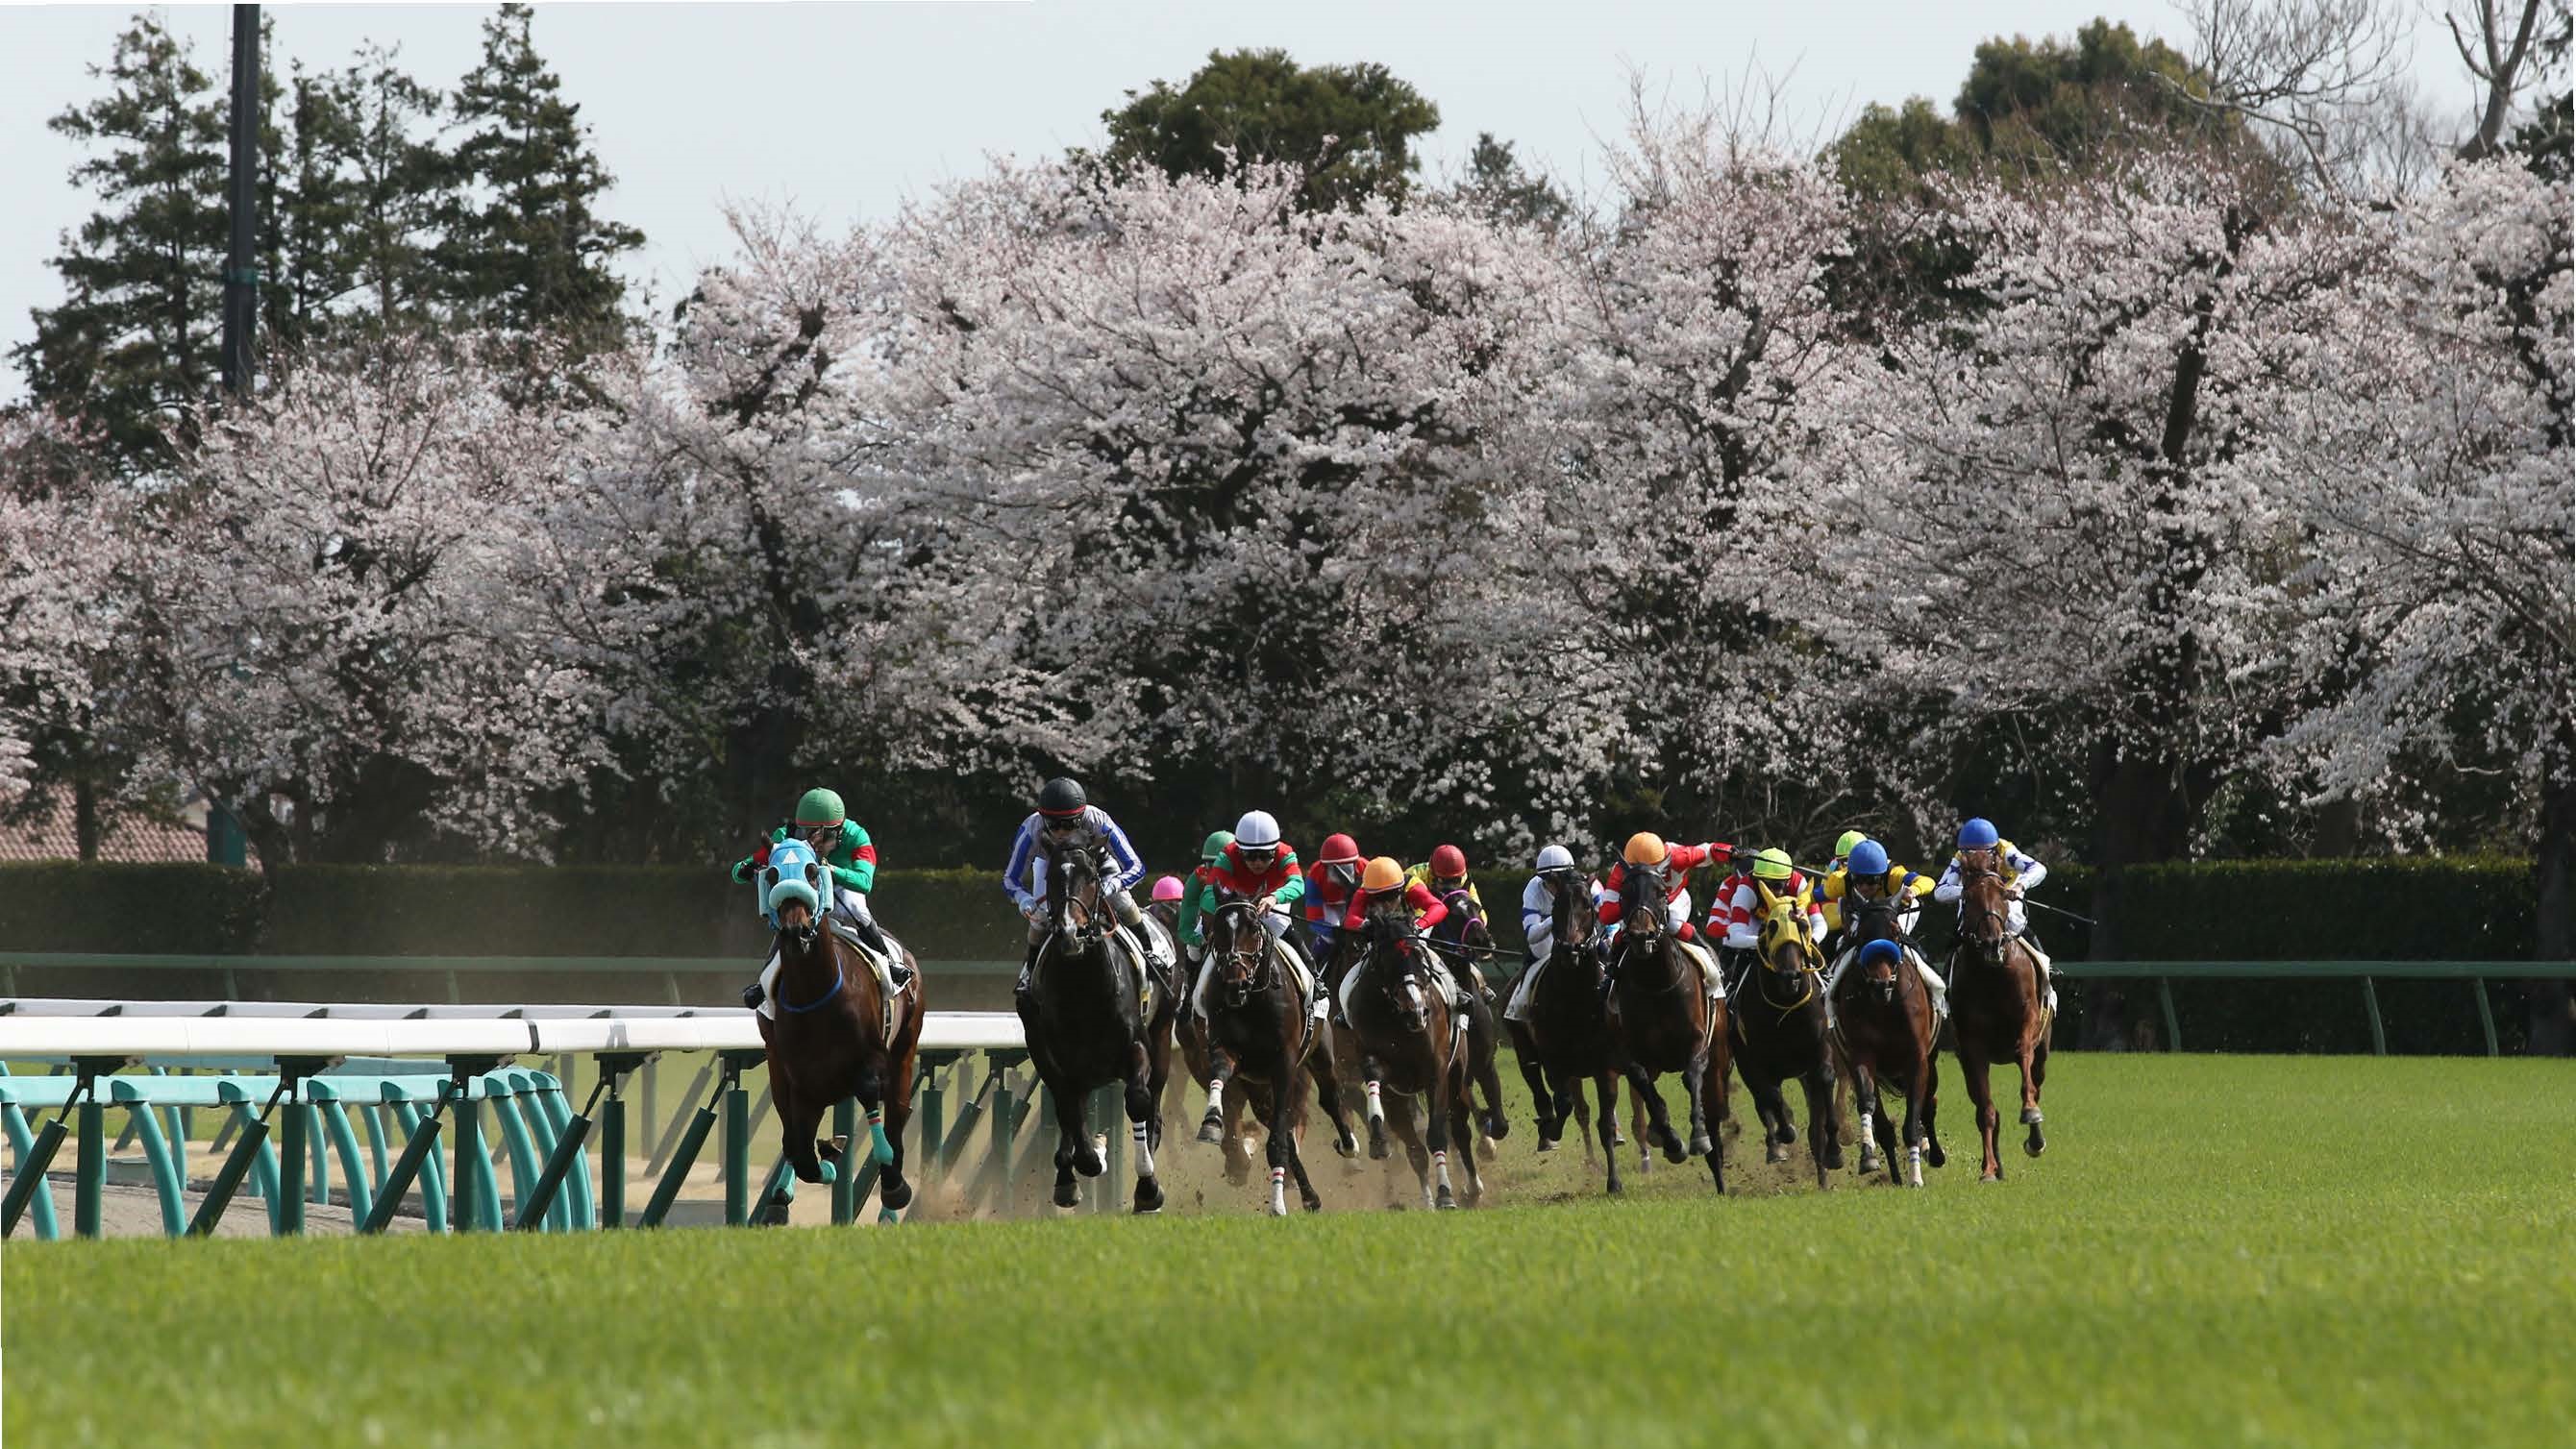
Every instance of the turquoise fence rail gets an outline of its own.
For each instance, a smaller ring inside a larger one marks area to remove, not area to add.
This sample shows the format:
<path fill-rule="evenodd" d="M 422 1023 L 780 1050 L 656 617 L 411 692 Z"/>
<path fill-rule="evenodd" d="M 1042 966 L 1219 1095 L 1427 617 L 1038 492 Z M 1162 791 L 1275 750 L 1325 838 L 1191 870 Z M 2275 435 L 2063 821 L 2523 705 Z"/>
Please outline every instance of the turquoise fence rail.
<path fill-rule="evenodd" d="M 0 998 L 0 1062 L 51 1067 L 51 1076 L 0 1076 L 0 1121 L 13 1154 L 0 1236 L 26 1223 L 40 1240 L 63 1235 L 50 1169 L 67 1140 L 75 1140 L 70 1233 L 98 1237 L 109 1164 L 106 1113 L 126 1114 L 126 1142 L 139 1144 L 164 1234 L 210 1234 L 239 1195 L 262 1201 L 272 1234 L 303 1232 L 310 1203 L 344 1203 L 358 1232 L 383 1232 L 401 1215 L 432 1231 L 567 1231 L 664 1225 L 715 1129 L 723 1222 L 739 1225 L 796 1195 L 782 1153 L 754 1177 L 753 1143 L 768 1100 L 750 1089 L 765 1060 L 750 1012 L 726 1008 L 199 1002 Z M 1010 1184 L 988 1200 L 981 1189 L 1026 1155 L 1020 1127 L 1039 1092 L 1013 1016 L 933 1011 L 925 1021 L 906 1147 L 922 1190 L 946 1180 L 972 1187 L 968 1208 L 1010 1206 Z M 676 1103 L 645 1168 L 651 1196 L 635 1204 L 633 1167 L 657 1137 L 654 1105 L 630 1115 L 630 1092 L 667 1054 L 705 1057 L 706 1065 Z M 855 1222 L 876 1182 L 873 1167 L 857 1159 L 830 1182 L 832 1221 Z M 206 1110 L 223 1120 L 205 1151 L 218 1170 L 201 1180 L 189 1173 L 190 1116 Z M 1088 1193 L 1094 1212 L 1118 1207 L 1121 1131 L 1107 1132 L 1110 1170 Z M 856 1136 L 856 1104 L 841 1104 L 834 1132 Z M 1092 1104 L 1095 1124 L 1112 1123 L 1113 1093 Z M 553 1072 L 514 1064 L 519 1056 L 552 1061 Z"/>
<path fill-rule="evenodd" d="M 2489 980 L 2576 979 L 2576 962 L 2514 961 L 2148 961 L 2056 962 L 2059 976 L 2074 979 L 2155 979 L 2168 1051 L 2184 1049 L 2171 984 L 2174 980 L 2344 980 L 2357 982 L 2363 998 L 2374 1055 L 2387 1055 L 2386 1034 L 2375 982 L 2381 979 L 2447 980 L 2461 982 L 2470 987 L 2488 1056 L 2500 1055 L 2493 1010 L 2486 988 Z"/>

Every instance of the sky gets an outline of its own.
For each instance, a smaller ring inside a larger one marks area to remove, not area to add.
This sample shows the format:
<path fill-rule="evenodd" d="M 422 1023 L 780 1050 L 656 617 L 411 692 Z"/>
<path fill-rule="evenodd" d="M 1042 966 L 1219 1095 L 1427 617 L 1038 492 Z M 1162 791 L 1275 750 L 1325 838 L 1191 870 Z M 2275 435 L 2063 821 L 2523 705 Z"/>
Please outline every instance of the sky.
<path fill-rule="evenodd" d="M 1599 175 L 1601 146 L 1620 134 L 1633 82 L 1676 102 L 1743 90 L 1757 76 L 1780 83 L 1791 137 L 1829 137 L 1866 105 L 1923 93 L 1947 106 L 1984 37 L 2068 33 L 2098 13 L 2181 45 L 2187 33 L 2178 8 L 2129 0 L 1811 0 L 1795 5 L 1659 0 L 1270 0 L 1261 4 L 1143 0 L 1000 0 L 995 3 L 539 4 L 534 39 L 577 105 L 616 184 L 602 210 L 648 235 L 626 273 L 662 303 L 685 294 L 698 269 L 730 255 L 727 203 L 786 205 L 836 227 L 883 215 L 1004 153 L 1035 158 L 1099 140 L 1101 112 L 1157 78 L 1182 80 L 1214 49 L 1283 46 L 1303 64 L 1381 62 L 1438 104 L 1443 123 L 1424 151 L 1427 176 L 1454 175 L 1479 131 L 1495 132 L 1579 194 Z M 104 64 L 135 5 L 12 5 L 0 0 L 0 351 L 32 336 L 28 308 L 61 300 L 49 259 L 93 204 L 65 178 L 78 151 L 45 128 L 47 118 L 104 92 L 88 67 Z M 365 39 L 394 46 L 419 80 L 449 88 L 475 63 L 486 5 L 271 5 L 275 66 L 340 67 Z M 219 85 L 228 63 L 229 6 L 164 6 L 169 23 Z M 2465 102 L 2468 91 L 2435 19 L 2417 23 L 2415 73 L 2431 98 Z M 0 368 L 0 401 L 24 395 L 15 368 Z"/>

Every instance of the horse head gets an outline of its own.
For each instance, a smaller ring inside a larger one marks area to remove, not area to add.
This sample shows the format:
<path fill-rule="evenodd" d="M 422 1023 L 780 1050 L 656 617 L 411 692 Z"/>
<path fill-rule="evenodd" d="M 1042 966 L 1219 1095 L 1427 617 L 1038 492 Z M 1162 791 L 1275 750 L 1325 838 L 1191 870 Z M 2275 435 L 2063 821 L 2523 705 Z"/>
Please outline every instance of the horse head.
<path fill-rule="evenodd" d="M 1418 954 L 1411 909 L 1401 895 L 1370 907 L 1364 922 L 1364 949 L 1358 967 L 1364 985 L 1385 1000 L 1391 1012 L 1410 1030 L 1425 1031 L 1427 1008 L 1422 982 L 1423 966 Z"/>
<path fill-rule="evenodd" d="M 1064 954 L 1084 955 L 1103 938 L 1106 928 L 1101 885 L 1104 872 L 1097 847 L 1087 843 L 1047 841 L 1045 855 L 1049 918 Z"/>
<path fill-rule="evenodd" d="M 1861 946 L 1854 967 L 1865 989 L 1875 995 L 1882 1004 L 1893 1004 L 1898 1000 L 1904 948 L 1894 937 L 1880 936 L 1869 940 Z"/>
<path fill-rule="evenodd" d="M 1862 896 L 1854 892 L 1845 896 L 1845 908 L 1853 921 L 1851 937 L 1859 954 L 1855 963 L 1861 982 L 1885 1003 L 1896 1000 L 1904 942 L 1899 924 L 1900 904 L 1895 900 Z M 1869 948 L 1881 942 L 1888 943 L 1889 950 L 1875 953 Z"/>
<path fill-rule="evenodd" d="M 1207 948 L 1215 962 L 1214 983 L 1223 1007 L 1238 1008 L 1273 984 L 1275 968 L 1273 944 L 1250 899 L 1227 893 L 1213 909 Z"/>
<path fill-rule="evenodd" d="M 1754 881 L 1760 911 L 1759 954 L 1765 968 L 1779 976 L 1793 977 L 1815 966 L 1816 947 L 1795 893 L 1774 893 L 1764 881 Z"/>
<path fill-rule="evenodd" d="M 1651 950 L 1658 946 L 1668 927 L 1666 916 L 1669 897 L 1668 865 L 1659 864 L 1650 866 L 1629 866 L 1621 890 L 1621 929 L 1623 938 L 1643 949 Z"/>
<path fill-rule="evenodd" d="M 1959 858 L 1961 886 L 1959 925 L 1960 954 L 1966 960 L 1999 969 L 2003 968 L 2011 939 L 2008 887 L 1996 847 L 1962 851 Z"/>
<path fill-rule="evenodd" d="M 791 941 L 800 952 L 810 950 L 816 942 L 822 916 L 831 898 L 832 882 L 815 851 L 802 840 L 791 839 L 775 843 L 757 877 L 761 910 L 774 930 Z"/>

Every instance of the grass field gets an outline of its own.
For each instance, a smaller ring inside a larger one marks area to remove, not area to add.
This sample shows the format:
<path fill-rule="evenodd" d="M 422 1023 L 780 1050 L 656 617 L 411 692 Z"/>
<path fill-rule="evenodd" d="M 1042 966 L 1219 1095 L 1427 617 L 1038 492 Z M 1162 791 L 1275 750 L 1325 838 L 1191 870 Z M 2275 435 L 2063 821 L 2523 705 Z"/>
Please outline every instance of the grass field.
<path fill-rule="evenodd" d="M 1533 1158 L 1520 1113 L 1491 1208 L 1460 1214 L 1341 1212 L 1272 1221 L 1239 1213 L 827 1230 L 530 1238 L 12 1244 L 0 1256 L 6 1435 L 12 1444 L 729 1444 L 2032 1444 L 2563 1444 L 2575 1426 L 2576 1063 L 2523 1061 L 2061 1056 L 2048 1098 L 2051 1151 L 2036 1163 L 2011 1150 L 2006 1183 L 1980 1186 L 1955 1077 L 1946 1115 L 1953 1160 L 1920 1195 L 1839 1179 L 1830 1194 L 1757 1164 L 1722 1201 L 1694 1171 L 1658 1169 L 1627 1201 L 1602 1201 L 1575 1154 Z"/>

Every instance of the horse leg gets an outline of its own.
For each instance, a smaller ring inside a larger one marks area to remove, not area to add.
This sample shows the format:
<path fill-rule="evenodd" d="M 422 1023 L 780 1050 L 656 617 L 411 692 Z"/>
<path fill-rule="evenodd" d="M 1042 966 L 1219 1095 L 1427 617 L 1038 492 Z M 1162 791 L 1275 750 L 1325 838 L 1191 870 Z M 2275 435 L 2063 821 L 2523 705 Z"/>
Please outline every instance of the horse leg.
<path fill-rule="evenodd" d="M 1728 1089 L 1728 1081 L 1723 1054 L 1723 1033 L 1721 1028 L 1701 1066 L 1701 1098 L 1704 1114 L 1708 1102 L 1714 1098 L 1719 1116 L 1723 1117 Z M 1712 1174 L 1713 1186 L 1722 1195 L 1725 1191 L 1722 1134 L 1711 1130 L 1708 1134 L 1708 1150 L 1703 1157 Z"/>
<path fill-rule="evenodd" d="M 1153 1154 L 1160 1130 L 1159 1099 L 1164 1076 L 1155 1051 L 1141 1040 L 1131 1047 L 1131 1073 L 1124 1094 L 1136 1164 L 1133 1213 L 1147 1214 L 1159 1211 L 1164 1202 Z"/>
<path fill-rule="evenodd" d="M 1231 1119 L 1226 1109 L 1226 1085 L 1238 1069 L 1234 1055 L 1210 1041 L 1207 1048 L 1210 1076 L 1208 1084 L 1208 1105 L 1197 1136 L 1198 1141 L 1205 1144 L 1220 1144 L 1228 1137 L 1227 1124 Z"/>
<path fill-rule="evenodd" d="M 1560 1128 L 1570 1119 L 1574 1128 L 1573 1134 L 1583 1151 L 1587 1168 L 1595 1164 L 1596 1159 L 1593 1114 L 1590 1099 L 1584 1094 L 1584 1080 L 1578 1074 L 1553 1072 L 1549 1072 L 1555 1083 L 1552 1093 L 1553 1106 Z"/>
<path fill-rule="evenodd" d="M 1075 1179 L 1080 1153 L 1090 1147 L 1082 1093 L 1050 1086 L 1049 1093 L 1056 1116 L 1057 1143 L 1053 1156 L 1057 1174 L 1052 1200 L 1057 1207 L 1071 1209 L 1080 1202 L 1080 1192 Z M 1097 1169 L 1081 1175 L 1097 1176 Z"/>
<path fill-rule="evenodd" d="M 1654 1085 L 1654 1080 L 1644 1067 L 1632 1060 L 1623 1069 L 1631 1092 L 1646 1106 L 1647 1122 L 1641 1136 L 1645 1142 L 1661 1148 L 1667 1161 L 1677 1164 L 1686 1161 L 1689 1155 L 1681 1138 L 1670 1125 L 1666 1105 Z"/>
<path fill-rule="evenodd" d="M 1347 1160 L 1356 1159 L 1359 1151 L 1357 1139 L 1348 1118 L 1333 1052 L 1328 1045 L 1311 1051 L 1307 1068 L 1314 1086 L 1317 1102 L 1335 1130 L 1334 1149 L 1339 1156 Z"/>
<path fill-rule="evenodd" d="M 1619 1175 L 1618 1146 L 1611 1140 L 1616 1106 L 1614 1078 L 1606 1071 L 1596 1075 L 1593 1080 L 1599 1108 L 1597 1133 L 1600 1138 L 1607 1179 L 1606 1190 L 1609 1195 L 1619 1195 L 1625 1190 Z M 1580 1081 L 1577 1081 L 1577 1109 L 1580 1113 Z"/>
<path fill-rule="evenodd" d="M 1296 1101 L 1294 1092 L 1275 1086 L 1269 1095 L 1268 1112 L 1264 1120 L 1266 1131 L 1266 1156 L 1270 1179 L 1267 1212 L 1274 1217 L 1286 1217 L 1285 1183 L 1295 1154 L 1295 1145 L 1287 1129 L 1287 1120 Z"/>
<path fill-rule="evenodd" d="M 1975 1111 L 1982 1152 L 1981 1181 L 2000 1181 L 2004 1175 L 1998 1150 L 1999 1113 L 1994 1105 L 1989 1078 L 1990 1064 L 1983 1056 L 1968 1049 L 1963 1040 L 1959 1054 L 1962 1075 Z"/>
<path fill-rule="evenodd" d="M 1486 1150 L 1491 1153 L 1490 1143 L 1508 1137 L 1508 1125 L 1502 1106 L 1502 1086 L 1497 1063 L 1498 1045 L 1492 1010 L 1479 994 L 1471 992 L 1467 1012 L 1469 1030 L 1467 1045 L 1469 1069 L 1483 1096 L 1484 1120 L 1481 1130 L 1488 1143 Z"/>
<path fill-rule="evenodd" d="M 1249 1182 L 1252 1166 L 1248 1145 L 1248 1133 L 1241 1123 L 1247 1107 L 1248 1090 L 1238 1085 L 1225 1099 L 1220 1127 L 1225 1175 L 1231 1184 L 1239 1187 Z"/>
<path fill-rule="evenodd" d="M 2041 1077 L 2044 1072 L 2045 1048 L 2025 1044 L 2019 1056 L 2018 1063 L 2021 1075 L 2023 1107 L 2020 1120 L 2028 1129 L 2025 1145 L 2026 1154 L 2034 1158 L 2040 1156 L 2046 1146 L 2042 1126 L 2044 1118 L 2039 1104 Z"/>
<path fill-rule="evenodd" d="M 1816 1162 L 1820 1186 L 1827 1185 L 1825 1174 L 1845 1167 L 1841 1141 L 1841 1122 L 1833 1107 L 1837 1078 L 1828 1060 L 1812 1067 L 1803 1079 L 1810 1116 L 1810 1151 Z"/>
<path fill-rule="evenodd" d="M 1506 1023 L 1514 1048 L 1516 1065 L 1529 1089 L 1536 1119 L 1537 1151 L 1544 1152 L 1555 1151 L 1562 1129 L 1562 1117 L 1554 1113 L 1554 1095 L 1547 1085 L 1544 1069 L 1538 1060 L 1525 1024 Z"/>
<path fill-rule="evenodd" d="M 1789 1159 L 1788 1147 L 1796 1141 L 1795 1122 L 1790 1118 L 1779 1079 L 1768 1076 L 1764 1069 L 1744 1060 L 1739 1060 L 1739 1070 L 1755 1102 L 1758 1115 L 1765 1129 L 1766 1162 L 1783 1163 Z"/>
<path fill-rule="evenodd" d="M 904 1174 L 906 1155 L 904 1141 L 913 1109 L 912 1088 L 918 1053 L 908 1052 L 893 1066 L 894 1083 L 881 1117 L 870 1120 L 872 1154 L 880 1134 L 888 1155 L 881 1161 L 879 1183 L 879 1221 L 890 1222 L 914 1200 L 914 1189 Z"/>
<path fill-rule="evenodd" d="M 1882 1145 L 1890 1141 L 1878 1130 L 1886 1125 L 1881 1107 L 1875 1067 L 1855 1050 L 1849 1064 L 1849 1091 L 1857 1113 L 1857 1139 L 1860 1151 L 1856 1172 L 1863 1176 L 1876 1172 L 1881 1164 Z M 1886 1145 L 1886 1161 L 1893 1164 L 1894 1146 Z M 1846 1031 L 1851 1022 L 1845 1017 Z"/>
<path fill-rule="evenodd" d="M 1389 1154 L 1387 1134 L 1387 1115 L 1383 1104 L 1382 1069 L 1376 1060 L 1363 1051 L 1359 1059 L 1366 1105 L 1366 1114 L 1369 1132 L 1369 1157 L 1384 1160 Z"/>
<path fill-rule="evenodd" d="M 1917 1076 L 1923 1085 L 1921 1113 L 1922 1133 L 1921 1142 L 1926 1161 L 1936 1169 L 1945 1165 L 1946 1157 L 1937 1137 L 1938 1058 L 1937 1049 L 1928 1045 L 1923 1048 Z"/>
<path fill-rule="evenodd" d="M 1714 1148 L 1708 1120 L 1706 1096 L 1707 1052 L 1703 1044 L 1703 1049 L 1692 1056 L 1683 1073 L 1689 1120 L 1688 1155 L 1704 1157 Z"/>
<path fill-rule="evenodd" d="M 1457 1072 L 1434 1070 L 1430 1075 L 1427 1120 L 1427 1139 L 1437 1184 L 1435 1208 L 1454 1211 L 1458 1205 L 1452 1186 L 1448 1162 Z M 1464 1139 L 1472 1153 L 1472 1138 Z"/>
<path fill-rule="evenodd" d="M 1405 1148 L 1404 1156 L 1415 1172 L 1422 1205 L 1427 1208 L 1434 1207 L 1436 1202 L 1430 1170 L 1430 1155 L 1424 1143 L 1420 1126 L 1415 1119 L 1415 1097 L 1408 1093 L 1395 1093 L 1386 1102 L 1386 1121 L 1391 1136 Z M 1400 1207 L 1405 1205 L 1392 1191 L 1393 1169 L 1391 1165 L 1387 1172 L 1391 1181 L 1390 1206 Z"/>
<path fill-rule="evenodd" d="M 1452 1088 L 1450 1135 L 1453 1140 L 1474 1144 L 1474 1105 L 1469 1094 L 1464 1072 Z M 1460 1154 L 1466 1177 L 1465 1188 L 1460 1201 L 1463 1206 L 1472 1207 L 1480 1203 L 1482 1190 L 1476 1151 L 1468 1150 Z"/>

